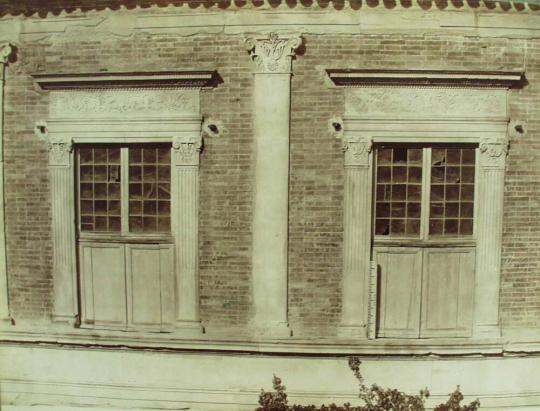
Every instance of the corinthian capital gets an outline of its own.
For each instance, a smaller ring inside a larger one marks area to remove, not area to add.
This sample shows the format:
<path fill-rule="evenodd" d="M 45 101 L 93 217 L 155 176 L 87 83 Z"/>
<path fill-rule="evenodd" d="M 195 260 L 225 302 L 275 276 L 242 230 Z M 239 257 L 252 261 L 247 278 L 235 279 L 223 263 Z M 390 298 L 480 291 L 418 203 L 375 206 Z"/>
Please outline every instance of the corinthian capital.
<path fill-rule="evenodd" d="M 0 43 L 0 63 L 5 65 L 8 61 L 9 57 L 11 54 L 13 50 L 13 46 L 9 43 Z"/>
<path fill-rule="evenodd" d="M 172 144 L 173 150 L 173 154 L 174 164 L 177 166 L 182 166 L 199 165 L 199 154 L 202 148 L 202 138 L 199 136 L 191 136 L 187 137 L 183 136 L 174 139 Z"/>
<path fill-rule="evenodd" d="M 49 157 L 49 166 L 70 166 L 70 154 L 73 148 L 73 144 L 71 139 L 51 139 L 48 141 Z"/>
<path fill-rule="evenodd" d="M 481 167 L 488 168 L 493 168 L 504 169 L 505 165 L 506 156 L 508 152 L 508 147 L 509 143 L 507 139 L 499 138 L 487 138 L 480 141 L 479 147 L 480 151 L 480 163 Z"/>
<path fill-rule="evenodd" d="M 292 58 L 294 55 L 294 50 L 300 46 L 302 38 L 298 37 L 284 38 L 280 39 L 276 33 L 270 33 L 267 39 L 260 39 L 250 38 L 246 39 L 246 46 L 259 70 L 264 73 L 290 73 Z"/>
<path fill-rule="evenodd" d="M 345 156 L 345 167 L 349 166 L 366 167 L 369 165 L 369 154 L 372 148 L 372 142 L 371 138 L 367 137 L 359 136 L 353 137 L 345 137 L 343 141 L 343 149 Z"/>

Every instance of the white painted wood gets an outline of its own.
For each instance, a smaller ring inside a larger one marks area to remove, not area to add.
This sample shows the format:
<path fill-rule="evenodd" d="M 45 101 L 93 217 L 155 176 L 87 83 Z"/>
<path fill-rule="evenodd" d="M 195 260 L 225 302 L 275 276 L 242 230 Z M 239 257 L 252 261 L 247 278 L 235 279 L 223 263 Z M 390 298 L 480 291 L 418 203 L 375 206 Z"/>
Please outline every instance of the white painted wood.
<path fill-rule="evenodd" d="M 422 289 L 422 305 L 420 338 L 446 337 L 470 337 L 472 333 L 473 306 L 475 278 L 475 256 L 474 249 L 460 248 L 452 249 L 424 249 Z"/>
<path fill-rule="evenodd" d="M 80 247 L 81 259 L 81 281 L 84 286 L 82 290 L 84 294 L 84 301 L 81 326 L 92 326 L 96 327 L 103 326 L 125 327 L 127 320 L 127 306 L 125 266 L 125 252 L 123 244 L 113 243 L 81 243 Z"/>
<path fill-rule="evenodd" d="M 374 252 L 374 258 L 377 263 L 380 277 L 380 317 L 378 335 L 382 337 L 415 338 L 419 337 L 420 317 L 422 270 L 422 250 L 417 248 L 395 247 L 375 247 Z"/>
<path fill-rule="evenodd" d="M 147 328 L 161 328 L 166 324 L 171 324 L 174 305 L 173 293 L 169 291 L 174 283 L 174 273 L 171 262 L 173 255 L 173 249 L 171 245 L 151 244 L 126 244 L 126 278 L 128 309 L 128 325 L 136 329 Z"/>
<path fill-rule="evenodd" d="M 275 34 L 270 34 L 268 38 L 247 39 L 246 43 L 255 64 L 253 118 L 255 173 L 253 216 L 253 234 L 252 267 L 254 313 L 253 322 L 255 333 L 267 336 L 289 336 L 287 312 L 288 220 L 290 96 L 291 58 L 294 54 L 294 50 L 300 45 L 300 38 L 296 37 L 281 39 Z"/>

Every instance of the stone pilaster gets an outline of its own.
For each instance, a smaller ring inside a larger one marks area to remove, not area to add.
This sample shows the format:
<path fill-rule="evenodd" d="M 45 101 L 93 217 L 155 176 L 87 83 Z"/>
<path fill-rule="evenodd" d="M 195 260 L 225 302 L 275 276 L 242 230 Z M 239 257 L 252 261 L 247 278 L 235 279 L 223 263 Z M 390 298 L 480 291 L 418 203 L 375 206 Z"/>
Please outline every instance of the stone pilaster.
<path fill-rule="evenodd" d="M 200 334 L 202 330 L 199 313 L 199 287 L 198 254 L 199 247 L 198 238 L 199 175 L 199 157 L 202 146 L 202 140 L 200 136 L 192 136 L 190 137 L 178 137 L 173 140 L 172 151 L 172 232 L 175 238 L 176 272 L 176 310 L 175 319 L 178 332 L 194 335 Z"/>
<path fill-rule="evenodd" d="M 0 321 L 10 321 L 10 316 L 8 290 L 7 265 L 6 246 L 5 218 L 4 203 L 4 168 L 3 145 L 3 122 L 4 106 L 3 102 L 4 90 L 4 77 L 5 67 L 13 50 L 11 45 L 9 43 L 5 44 L 0 44 Z"/>
<path fill-rule="evenodd" d="M 269 338 L 289 336 L 287 308 L 288 302 L 287 274 L 288 266 L 288 192 L 289 170 L 290 96 L 290 82 L 293 52 L 302 43 L 299 37 L 279 39 L 273 32 L 267 39 L 247 39 L 246 43 L 256 67 L 254 75 L 254 106 L 253 117 L 255 160 L 255 182 L 253 224 L 253 245 L 252 270 L 254 313 L 253 323 L 256 334 Z"/>
<path fill-rule="evenodd" d="M 76 321 L 78 313 L 77 300 L 77 277 L 75 232 L 74 191 L 73 147 L 71 139 L 62 139 L 48 138 L 49 158 L 49 171 L 51 188 L 53 259 L 54 304 L 53 321 L 72 324 Z"/>
<path fill-rule="evenodd" d="M 506 158 L 508 150 L 508 139 L 485 139 L 480 142 L 479 149 L 480 154 L 478 175 L 479 179 L 477 201 L 477 225 L 476 276 L 475 299 L 474 332 L 475 337 L 500 337 L 499 310 L 499 300 L 501 265 L 501 254 L 504 178 Z"/>
<path fill-rule="evenodd" d="M 368 288 L 370 271 L 371 187 L 370 156 L 372 144 L 370 137 L 344 137 L 343 148 L 345 157 L 344 218 L 343 270 L 342 291 L 342 305 L 341 322 L 338 330 L 339 336 L 353 338 L 367 338 L 367 328 Z"/>

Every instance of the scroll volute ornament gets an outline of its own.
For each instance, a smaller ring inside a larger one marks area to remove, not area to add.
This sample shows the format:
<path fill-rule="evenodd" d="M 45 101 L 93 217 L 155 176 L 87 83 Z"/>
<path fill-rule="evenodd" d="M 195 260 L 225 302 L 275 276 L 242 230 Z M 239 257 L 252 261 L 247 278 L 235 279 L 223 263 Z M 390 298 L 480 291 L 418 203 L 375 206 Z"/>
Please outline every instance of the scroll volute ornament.
<path fill-rule="evenodd" d="M 368 167 L 369 165 L 369 155 L 372 149 L 372 142 L 371 138 L 367 137 L 359 136 L 354 137 L 345 137 L 343 141 L 343 149 L 345 156 L 345 166 Z"/>
<path fill-rule="evenodd" d="M 294 55 L 294 50 L 298 48 L 302 41 L 300 37 L 282 38 L 281 40 L 276 33 L 270 33 L 267 39 L 258 39 L 250 38 L 246 39 L 246 46 L 259 70 L 264 73 L 291 73 L 291 62 Z"/>
<path fill-rule="evenodd" d="M 486 138 L 480 141 L 479 147 L 481 155 L 481 166 L 485 168 L 491 168 L 504 169 L 505 165 L 506 156 L 508 152 L 509 142 L 507 139 Z"/>
<path fill-rule="evenodd" d="M 192 136 L 188 137 L 178 137 L 174 139 L 172 145 L 173 149 L 174 163 L 177 165 L 195 165 L 195 166 L 199 164 L 199 155 L 202 149 L 202 137 L 198 136 Z"/>
<path fill-rule="evenodd" d="M 47 143 L 49 151 L 49 166 L 63 166 L 70 167 L 70 159 L 71 153 L 73 149 L 73 144 L 71 139 L 50 139 Z"/>
<path fill-rule="evenodd" d="M 4 44 L 0 44 L 0 63 L 5 64 L 7 64 L 10 56 L 13 51 L 13 46 L 9 43 L 2 43 Z"/>

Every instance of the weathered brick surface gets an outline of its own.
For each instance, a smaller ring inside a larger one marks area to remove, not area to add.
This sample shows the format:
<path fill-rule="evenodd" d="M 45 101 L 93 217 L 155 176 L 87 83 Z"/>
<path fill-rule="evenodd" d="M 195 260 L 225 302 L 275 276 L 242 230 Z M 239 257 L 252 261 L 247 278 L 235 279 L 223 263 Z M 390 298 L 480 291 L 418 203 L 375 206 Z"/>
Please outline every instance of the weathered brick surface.
<path fill-rule="evenodd" d="M 201 164 L 200 263 L 201 316 L 206 323 L 243 326 L 251 317 L 251 235 L 253 175 L 252 140 L 252 66 L 243 44 L 243 35 L 199 35 L 187 37 L 136 33 L 127 38 L 117 36 L 80 39 L 74 35 L 20 44 L 17 61 L 9 66 L 6 84 L 5 142 L 7 219 L 10 299 L 14 318 L 47 318 L 51 312 L 52 301 L 50 209 L 46 146 L 31 132 L 35 121 L 47 117 L 47 94 L 37 91 L 29 74 L 38 71 L 51 72 L 139 71 L 216 68 L 224 81 L 218 88 L 202 91 L 202 113 L 222 120 L 225 130 L 220 138 L 206 138 Z M 526 70 L 529 86 L 510 92 L 511 117 L 523 123 L 525 133 L 513 135 L 506 180 L 501 309 L 504 326 L 540 326 L 540 166 L 540 145 L 537 141 L 540 132 L 540 40 L 482 39 L 456 36 L 350 35 L 305 35 L 303 50 L 295 61 L 292 81 L 290 179 L 289 309 L 291 325 L 303 335 L 333 335 L 341 310 L 343 163 L 341 145 L 326 131 L 329 117 L 343 112 L 343 90 L 331 86 L 325 79 L 324 68 L 422 68 L 464 70 Z"/>

